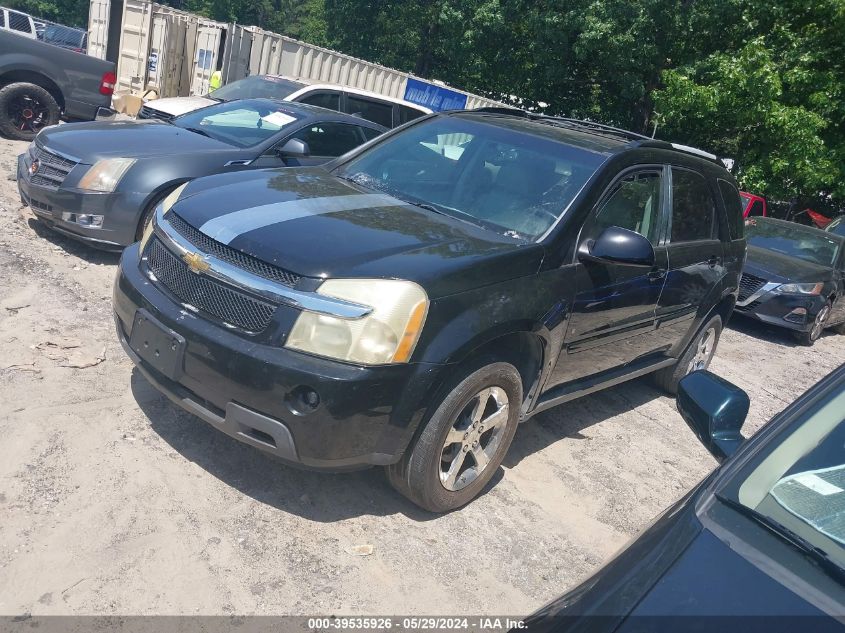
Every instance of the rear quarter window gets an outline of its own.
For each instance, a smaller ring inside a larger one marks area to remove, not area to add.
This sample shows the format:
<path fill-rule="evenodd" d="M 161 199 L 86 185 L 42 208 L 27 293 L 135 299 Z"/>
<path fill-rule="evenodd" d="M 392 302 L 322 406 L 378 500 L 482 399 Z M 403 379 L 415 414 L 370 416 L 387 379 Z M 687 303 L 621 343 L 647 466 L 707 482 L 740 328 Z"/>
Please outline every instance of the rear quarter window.
<path fill-rule="evenodd" d="M 9 29 L 26 33 L 31 33 L 32 31 L 28 16 L 10 10 L 9 15 Z"/>
<path fill-rule="evenodd" d="M 727 181 L 718 178 L 718 185 L 726 211 L 727 221 L 731 239 L 741 239 L 744 235 L 744 231 L 743 212 L 744 206 L 738 190 L 734 185 Z"/>

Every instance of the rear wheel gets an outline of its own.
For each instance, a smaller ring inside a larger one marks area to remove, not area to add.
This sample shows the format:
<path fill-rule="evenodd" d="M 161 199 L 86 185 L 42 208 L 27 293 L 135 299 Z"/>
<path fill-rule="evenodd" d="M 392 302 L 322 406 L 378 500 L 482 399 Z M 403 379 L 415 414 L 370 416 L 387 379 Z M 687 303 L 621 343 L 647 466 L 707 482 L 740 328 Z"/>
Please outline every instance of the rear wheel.
<path fill-rule="evenodd" d="M 812 346 L 821 336 L 824 330 L 832 308 L 831 303 L 828 301 L 818 312 L 810 330 L 806 332 L 799 332 L 796 335 L 800 343 L 806 346 Z"/>
<path fill-rule="evenodd" d="M 516 430 L 522 398 L 522 385 L 519 373 L 512 365 L 505 363 L 492 363 L 472 372 L 452 388 L 428 420 L 420 434 L 398 463 L 387 467 L 387 474 L 391 485 L 419 506 L 433 512 L 444 512 L 463 506 L 477 496 L 494 475 L 510 445 Z"/>
<path fill-rule="evenodd" d="M 0 91 L 0 133 L 6 137 L 18 140 L 32 140 L 39 131 L 45 127 L 58 123 L 60 115 L 60 108 L 55 98 L 43 87 L 31 83 L 19 82 L 6 85 Z"/>
<path fill-rule="evenodd" d="M 716 315 L 706 322 L 693 339 L 688 347 L 675 365 L 659 370 L 653 374 L 654 382 L 661 388 L 673 395 L 677 393 L 679 381 L 688 374 L 698 370 L 707 369 L 716 349 L 722 329 L 722 321 L 720 316 Z"/>

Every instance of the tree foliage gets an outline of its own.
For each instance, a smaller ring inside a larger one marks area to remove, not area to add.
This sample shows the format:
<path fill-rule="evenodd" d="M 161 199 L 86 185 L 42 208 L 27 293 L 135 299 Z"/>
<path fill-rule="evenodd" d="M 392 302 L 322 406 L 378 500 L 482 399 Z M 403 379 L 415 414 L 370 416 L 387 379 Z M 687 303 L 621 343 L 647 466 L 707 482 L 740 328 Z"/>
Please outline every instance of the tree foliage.
<path fill-rule="evenodd" d="M 555 114 L 590 118 L 650 134 L 657 127 L 660 137 L 694 145 L 737 159 L 739 180 L 745 188 L 777 198 L 832 196 L 841 203 L 845 196 L 845 36 L 845 0 L 616 0 L 166 0 L 168 4 L 222 21 L 254 25 L 515 104 Z M 86 20 L 87 0 L 6 0 L 10 4 L 51 19 L 82 26 Z"/>

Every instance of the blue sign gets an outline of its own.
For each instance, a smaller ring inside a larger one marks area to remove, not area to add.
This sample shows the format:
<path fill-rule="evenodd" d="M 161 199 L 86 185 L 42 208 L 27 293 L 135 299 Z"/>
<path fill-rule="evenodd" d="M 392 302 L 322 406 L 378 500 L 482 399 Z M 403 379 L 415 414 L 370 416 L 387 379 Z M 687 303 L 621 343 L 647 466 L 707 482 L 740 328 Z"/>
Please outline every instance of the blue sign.
<path fill-rule="evenodd" d="M 404 100 L 423 106 L 435 111 L 458 109 L 465 109 L 467 101 L 467 96 L 458 92 L 436 85 L 409 78 L 405 89 Z"/>

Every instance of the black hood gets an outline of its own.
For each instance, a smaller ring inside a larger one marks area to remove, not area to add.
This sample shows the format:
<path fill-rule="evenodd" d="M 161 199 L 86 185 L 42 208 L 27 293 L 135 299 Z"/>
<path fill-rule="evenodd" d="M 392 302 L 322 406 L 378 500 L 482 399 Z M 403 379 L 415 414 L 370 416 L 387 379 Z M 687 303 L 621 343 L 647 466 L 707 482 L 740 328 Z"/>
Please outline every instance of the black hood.
<path fill-rule="evenodd" d="M 237 150 L 231 146 L 211 138 L 156 120 L 132 121 L 75 123 L 46 128 L 38 136 L 38 141 L 48 149 L 70 156 L 90 164 L 100 159 L 117 157 L 140 158 L 198 152 L 223 152 Z"/>
<path fill-rule="evenodd" d="M 743 271 L 775 283 L 825 282 L 831 279 L 833 272 L 833 268 L 823 266 L 767 249 L 749 245 L 747 249 L 747 258 Z"/>
<path fill-rule="evenodd" d="M 361 277 L 410 279 L 422 284 L 432 298 L 535 273 L 542 260 L 542 246 L 508 238 L 459 220 L 408 204 L 388 195 L 338 179 L 319 167 L 315 168 L 263 170 L 215 176 L 191 182 L 173 208 L 174 212 L 209 236 L 253 256 L 308 277 Z"/>

